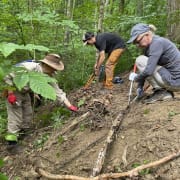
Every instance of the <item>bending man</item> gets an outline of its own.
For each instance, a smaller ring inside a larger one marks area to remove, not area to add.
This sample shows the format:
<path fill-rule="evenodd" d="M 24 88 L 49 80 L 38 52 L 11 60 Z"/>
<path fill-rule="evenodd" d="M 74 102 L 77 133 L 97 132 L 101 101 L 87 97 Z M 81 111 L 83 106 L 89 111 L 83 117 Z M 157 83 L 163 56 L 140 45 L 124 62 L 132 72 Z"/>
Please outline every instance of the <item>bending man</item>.
<path fill-rule="evenodd" d="M 113 88 L 113 84 L 112 82 L 114 74 L 114 69 L 117 63 L 119 58 L 123 52 L 125 48 L 125 44 L 121 37 L 118 36 L 118 35 L 111 33 L 99 33 L 95 36 L 93 33 L 89 32 L 88 32 L 84 34 L 83 40 L 84 44 L 90 45 L 94 45 L 99 51 L 99 55 L 94 66 L 94 70 L 96 75 L 99 76 L 99 71 L 100 67 L 103 63 L 105 59 L 105 55 L 106 53 L 108 54 L 108 58 L 105 65 L 105 73 L 106 77 L 104 81 L 104 88 L 108 89 L 112 89 Z"/>

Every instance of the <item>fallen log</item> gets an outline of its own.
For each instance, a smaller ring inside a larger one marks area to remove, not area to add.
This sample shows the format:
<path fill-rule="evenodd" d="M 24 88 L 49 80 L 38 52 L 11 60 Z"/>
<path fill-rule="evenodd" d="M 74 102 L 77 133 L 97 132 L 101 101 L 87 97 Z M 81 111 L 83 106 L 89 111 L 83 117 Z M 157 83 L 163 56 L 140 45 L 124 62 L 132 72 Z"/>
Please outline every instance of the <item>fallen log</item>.
<path fill-rule="evenodd" d="M 63 180 L 104 180 L 117 179 L 123 177 L 130 177 L 137 176 L 139 172 L 145 169 L 155 167 L 168 162 L 176 158 L 180 157 L 180 149 L 178 152 L 171 154 L 159 160 L 149 163 L 148 164 L 139 166 L 129 171 L 121 173 L 112 173 L 102 174 L 98 176 L 94 177 L 88 177 L 90 178 L 76 176 L 72 175 L 58 175 L 52 174 L 46 171 L 41 168 L 36 168 L 36 172 L 42 176 L 48 178 L 48 179 Z"/>
<path fill-rule="evenodd" d="M 116 133 L 119 128 L 120 125 L 123 119 L 124 119 L 125 111 L 127 111 L 127 108 L 126 110 L 119 113 L 117 117 L 116 117 L 114 121 L 113 119 L 112 125 L 108 133 L 107 138 L 103 146 L 100 151 L 94 168 L 93 167 L 92 176 L 94 177 L 100 173 L 102 169 L 104 162 L 107 152 L 108 149 L 110 145 L 113 141 Z"/>
<path fill-rule="evenodd" d="M 75 118 L 68 127 L 64 128 L 64 129 L 54 136 L 53 135 L 53 139 L 49 139 L 44 147 L 44 149 L 47 149 L 52 148 L 50 147 L 58 141 L 58 137 L 61 136 L 70 131 L 74 129 L 72 128 L 74 128 L 80 123 L 87 118 L 90 114 L 89 110 L 88 112 L 85 113 L 79 117 Z"/>

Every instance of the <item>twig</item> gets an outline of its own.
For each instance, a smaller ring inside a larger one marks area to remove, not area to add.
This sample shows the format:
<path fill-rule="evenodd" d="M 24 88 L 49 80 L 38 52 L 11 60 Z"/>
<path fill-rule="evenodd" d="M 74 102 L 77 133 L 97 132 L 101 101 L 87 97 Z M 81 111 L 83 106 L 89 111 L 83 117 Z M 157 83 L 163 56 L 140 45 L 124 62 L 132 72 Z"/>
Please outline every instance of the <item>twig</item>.
<path fill-rule="evenodd" d="M 126 172 L 120 173 L 109 173 L 100 175 L 95 177 L 91 177 L 89 178 L 76 176 L 70 175 L 58 175 L 52 174 L 40 168 L 37 168 L 36 170 L 40 175 L 49 179 L 64 180 L 104 180 L 117 179 L 123 177 L 130 177 L 137 176 L 139 172 L 145 169 L 150 168 L 157 166 L 158 166 L 176 158 L 178 158 L 180 155 L 180 149 L 179 151 L 163 158 L 159 160 L 149 163 L 145 165 L 142 165 L 131 170 Z"/>

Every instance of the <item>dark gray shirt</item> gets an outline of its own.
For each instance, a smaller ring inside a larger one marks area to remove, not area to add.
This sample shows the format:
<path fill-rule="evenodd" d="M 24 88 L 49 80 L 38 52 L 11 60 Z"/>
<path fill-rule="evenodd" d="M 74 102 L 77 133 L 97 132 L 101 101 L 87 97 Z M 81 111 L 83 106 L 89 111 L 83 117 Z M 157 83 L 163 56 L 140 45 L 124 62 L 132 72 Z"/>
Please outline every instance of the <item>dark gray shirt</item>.
<path fill-rule="evenodd" d="M 145 53 L 144 55 L 148 57 L 148 62 L 146 67 L 144 71 L 138 75 L 137 80 L 139 82 L 139 86 L 143 86 L 144 82 L 146 78 L 147 77 L 152 75 L 157 65 L 159 65 L 163 67 L 158 71 L 165 82 L 171 86 L 180 86 L 180 52 L 177 48 L 174 43 L 167 39 L 156 35 L 154 35 L 151 44 L 145 49 Z"/>

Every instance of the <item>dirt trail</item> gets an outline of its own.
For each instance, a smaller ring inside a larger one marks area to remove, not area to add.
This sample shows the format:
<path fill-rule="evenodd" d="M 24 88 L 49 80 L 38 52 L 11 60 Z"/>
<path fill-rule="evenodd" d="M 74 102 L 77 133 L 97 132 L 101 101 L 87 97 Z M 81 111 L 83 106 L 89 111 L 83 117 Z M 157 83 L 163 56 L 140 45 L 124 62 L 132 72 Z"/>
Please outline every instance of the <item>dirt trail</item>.
<path fill-rule="evenodd" d="M 46 179 L 37 175 L 34 170 L 36 166 L 40 166 L 47 171 L 56 174 L 67 174 L 88 177 L 92 174 L 92 170 L 111 126 L 112 121 L 115 119 L 119 112 L 124 110 L 127 106 L 129 86 L 129 82 L 123 82 L 125 83 L 116 85 L 111 95 L 104 94 L 100 89 L 99 85 L 93 84 L 91 88 L 86 92 L 79 90 L 71 94 L 70 97 L 76 104 L 81 98 L 85 102 L 81 107 L 78 114 L 73 114 L 61 129 L 56 130 L 51 128 L 47 129 L 46 128 L 37 130 L 21 143 L 24 147 L 24 152 L 20 155 L 11 156 L 6 152 L 4 142 L 0 143 L 0 157 L 5 158 L 5 165 L 2 169 L 10 178 L 8 179 L 14 179 L 16 176 L 22 179 Z M 115 172 L 122 172 L 130 170 L 136 167 L 162 158 L 180 149 L 180 102 L 179 100 L 180 94 L 176 93 L 176 99 L 170 101 L 147 105 L 141 103 L 141 102 L 132 104 L 128 114 L 125 116 L 114 141 L 108 151 L 102 171 L 102 173 Z M 161 166 L 155 168 L 142 171 L 136 179 L 151 180 L 157 179 L 168 180 L 176 180 L 180 179 L 180 157 Z M 91 113 L 82 122 L 69 131 L 64 134 L 63 138 L 59 135 L 64 129 L 68 127 L 75 118 L 80 117 L 87 112 Z M 42 148 L 34 149 L 32 143 L 44 133 L 48 134 L 49 138 Z M 146 93 L 151 93 L 150 88 Z M 53 137 L 59 137 L 54 140 Z"/>

